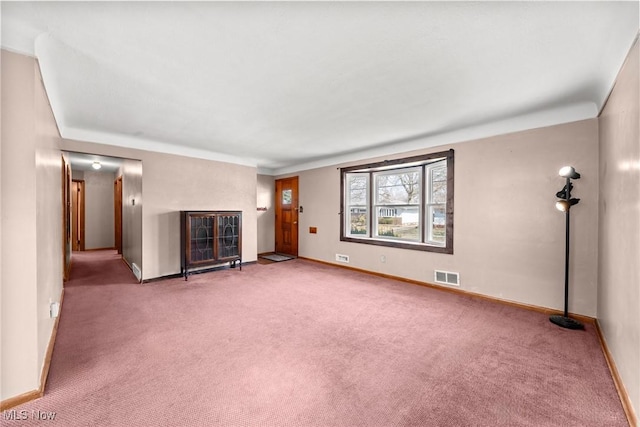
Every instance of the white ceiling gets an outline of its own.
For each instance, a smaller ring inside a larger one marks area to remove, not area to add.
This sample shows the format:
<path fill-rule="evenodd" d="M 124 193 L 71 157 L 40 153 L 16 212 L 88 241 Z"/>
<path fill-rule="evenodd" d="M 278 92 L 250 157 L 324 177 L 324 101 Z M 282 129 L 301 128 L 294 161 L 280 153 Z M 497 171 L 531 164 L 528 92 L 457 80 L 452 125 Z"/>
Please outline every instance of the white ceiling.
<path fill-rule="evenodd" d="M 91 154 L 72 152 L 68 152 L 67 157 L 72 168 L 72 170 L 99 172 L 116 173 L 124 163 L 123 159 L 119 158 Z M 93 162 L 99 162 L 102 167 L 98 170 L 93 168 Z"/>
<path fill-rule="evenodd" d="M 55 116 L 63 137 L 259 166 L 262 173 L 283 173 L 299 169 L 593 117 L 602 106 L 639 28 L 638 1 L 624 2 L 154 2 L 107 3 L 85 2 L 2 3 L 2 48 L 38 57 Z"/>

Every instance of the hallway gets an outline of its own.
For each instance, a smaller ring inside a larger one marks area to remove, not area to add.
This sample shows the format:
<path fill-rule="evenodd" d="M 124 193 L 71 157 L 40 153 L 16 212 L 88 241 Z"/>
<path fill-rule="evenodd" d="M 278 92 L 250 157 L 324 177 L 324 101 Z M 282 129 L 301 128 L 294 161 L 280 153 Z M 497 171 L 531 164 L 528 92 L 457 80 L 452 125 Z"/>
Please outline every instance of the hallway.
<path fill-rule="evenodd" d="M 128 267 L 120 254 L 114 249 L 106 250 L 72 252 L 72 263 L 70 276 L 70 280 L 65 283 L 65 300 L 70 288 L 82 286 L 120 285 L 133 284 L 139 284 L 135 276 Z"/>

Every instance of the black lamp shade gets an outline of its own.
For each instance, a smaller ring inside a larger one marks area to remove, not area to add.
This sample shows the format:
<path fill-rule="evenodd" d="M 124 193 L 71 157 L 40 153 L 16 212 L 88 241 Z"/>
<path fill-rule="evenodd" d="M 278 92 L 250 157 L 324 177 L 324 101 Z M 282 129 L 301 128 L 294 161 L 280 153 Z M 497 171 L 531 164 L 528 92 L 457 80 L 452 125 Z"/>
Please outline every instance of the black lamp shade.
<path fill-rule="evenodd" d="M 567 186 L 566 184 L 563 188 L 563 189 L 556 193 L 556 197 L 560 198 L 561 199 L 567 199 Z M 568 198 L 571 198 L 571 190 L 573 189 L 573 185 L 574 184 L 570 183 L 568 185 Z"/>

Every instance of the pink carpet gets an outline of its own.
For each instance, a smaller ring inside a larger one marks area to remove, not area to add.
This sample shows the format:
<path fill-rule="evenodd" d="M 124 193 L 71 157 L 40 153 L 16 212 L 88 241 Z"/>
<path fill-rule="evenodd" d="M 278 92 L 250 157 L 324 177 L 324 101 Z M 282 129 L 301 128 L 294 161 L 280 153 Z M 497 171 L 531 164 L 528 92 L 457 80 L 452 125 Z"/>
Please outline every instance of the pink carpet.
<path fill-rule="evenodd" d="M 3 420 L 3 425 L 230 426 L 624 426 L 628 425 L 593 327 L 587 324 L 585 331 L 564 330 L 550 323 L 546 315 L 301 260 L 243 267 L 190 276 L 188 283 L 180 278 L 140 285 L 113 252 L 74 254 L 72 278 L 66 287 L 64 304 L 45 397 L 14 409 L 28 413 L 29 420 L 17 422 Z M 56 412 L 55 421 L 34 421 L 31 411 Z"/>

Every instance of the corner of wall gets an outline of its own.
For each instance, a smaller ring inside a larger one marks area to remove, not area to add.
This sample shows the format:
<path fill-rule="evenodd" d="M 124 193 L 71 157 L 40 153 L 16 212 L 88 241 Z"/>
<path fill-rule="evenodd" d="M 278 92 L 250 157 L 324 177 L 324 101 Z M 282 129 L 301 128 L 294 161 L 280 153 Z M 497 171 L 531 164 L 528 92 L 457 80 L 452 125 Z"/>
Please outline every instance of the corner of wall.
<path fill-rule="evenodd" d="M 637 39 L 618 75 L 612 91 L 599 117 L 599 156 L 598 283 L 598 320 L 603 336 L 627 393 L 631 413 L 640 411 L 640 316 L 637 310 L 640 305 L 640 272 L 636 266 L 640 256 L 640 47 Z"/>
<path fill-rule="evenodd" d="M 36 114 L 34 102 L 34 59 L 2 50 L 1 54 L 2 104 L 2 137 L 1 152 L 2 196 L 3 200 L 1 222 L 2 233 L 1 310 L 2 344 L 0 349 L 2 362 L 0 376 L 0 399 L 4 400 L 33 390 L 38 387 L 38 308 L 37 275 L 33 263 L 37 256 L 35 227 L 24 227 L 25 223 L 36 224 L 35 121 Z"/>

